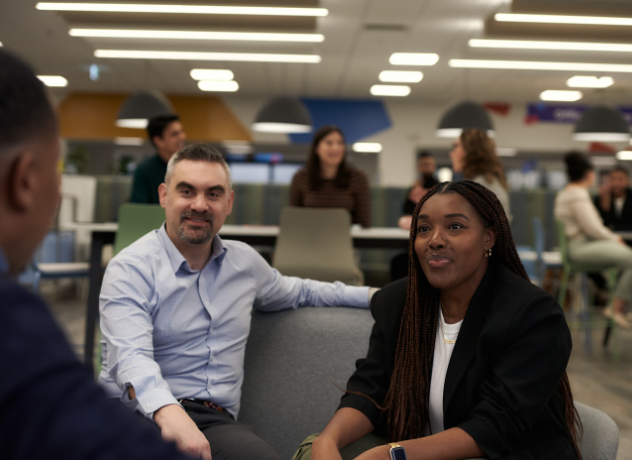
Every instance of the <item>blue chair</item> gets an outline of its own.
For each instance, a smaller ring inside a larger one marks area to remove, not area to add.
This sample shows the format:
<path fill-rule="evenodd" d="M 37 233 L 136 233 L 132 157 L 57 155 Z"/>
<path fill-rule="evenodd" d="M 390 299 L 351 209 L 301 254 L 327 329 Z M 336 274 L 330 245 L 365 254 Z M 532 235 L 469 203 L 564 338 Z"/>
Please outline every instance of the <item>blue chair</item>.
<path fill-rule="evenodd" d="M 79 278 L 88 276 L 89 268 L 89 262 L 69 262 L 68 259 L 72 259 L 72 254 L 74 251 L 74 232 L 68 232 L 50 231 L 42 244 L 39 253 L 39 258 L 43 257 L 42 250 L 45 248 L 47 253 L 45 259 L 54 260 L 54 262 L 38 262 L 36 257 L 31 262 L 31 267 L 33 271 L 33 279 L 32 288 L 35 293 L 39 292 L 40 282 L 44 279 Z M 71 254 L 69 257 L 65 253 Z"/>

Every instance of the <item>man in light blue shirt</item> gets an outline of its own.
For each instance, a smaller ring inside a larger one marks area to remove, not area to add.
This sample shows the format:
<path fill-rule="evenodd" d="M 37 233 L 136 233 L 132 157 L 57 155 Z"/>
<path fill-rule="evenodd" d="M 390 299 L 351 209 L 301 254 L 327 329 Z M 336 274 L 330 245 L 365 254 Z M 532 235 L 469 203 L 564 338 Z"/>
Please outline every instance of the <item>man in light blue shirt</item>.
<path fill-rule="evenodd" d="M 217 233 L 232 210 L 234 194 L 231 188 L 229 169 L 219 152 L 203 144 L 186 146 L 170 160 L 165 181 L 159 188 L 161 205 L 166 209 L 166 223 L 159 229 L 151 232 L 124 250 L 111 261 L 106 272 L 100 298 L 103 356 L 103 368 L 99 379 L 108 392 L 156 423 L 165 439 L 174 440 L 185 453 L 205 459 L 229 458 L 238 460 L 279 459 L 278 454 L 248 427 L 235 422 L 239 411 L 245 348 L 250 328 L 251 308 L 270 311 L 307 306 L 347 306 L 367 308 L 369 303 L 369 288 L 350 287 L 340 283 L 326 283 L 284 276 L 269 266 L 259 254 L 246 244 L 234 241 L 222 241 Z"/>

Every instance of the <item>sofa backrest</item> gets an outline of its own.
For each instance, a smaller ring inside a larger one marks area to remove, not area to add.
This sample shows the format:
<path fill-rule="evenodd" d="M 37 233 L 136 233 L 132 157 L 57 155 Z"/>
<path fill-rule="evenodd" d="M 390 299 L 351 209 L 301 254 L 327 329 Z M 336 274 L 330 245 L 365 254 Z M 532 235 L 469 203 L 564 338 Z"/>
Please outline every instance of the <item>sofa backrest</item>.
<path fill-rule="evenodd" d="M 305 438 L 314 433 L 321 432 L 337 409 L 342 393 L 333 383 L 344 389 L 348 379 L 355 370 L 355 361 L 366 356 L 373 320 L 368 310 L 349 308 L 301 308 L 273 313 L 264 313 L 253 311 L 251 329 L 246 350 L 244 380 L 239 421 L 251 425 L 256 433 L 276 449 L 283 459 L 289 460 Z"/>

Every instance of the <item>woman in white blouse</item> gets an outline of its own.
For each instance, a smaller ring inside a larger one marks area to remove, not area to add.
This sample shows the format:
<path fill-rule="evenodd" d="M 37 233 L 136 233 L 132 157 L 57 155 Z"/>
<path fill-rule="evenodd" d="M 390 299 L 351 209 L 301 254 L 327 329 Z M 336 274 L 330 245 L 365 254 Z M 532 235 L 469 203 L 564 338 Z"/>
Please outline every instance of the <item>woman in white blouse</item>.
<path fill-rule="evenodd" d="M 564 224 L 566 234 L 569 239 L 569 255 L 572 260 L 577 262 L 610 265 L 621 268 L 622 273 L 617 286 L 611 310 L 606 310 L 606 316 L 614 315 L 615 322 L 624 328 L 632 330 L 632 325 L 625 316 L 625 308 L 632 300 L 632 249 L 626 245 L 622 238 L 604 226 L 601 218 L 591 199 L 588 190 L 594 183 L 595 179 L 594 169 L 587 156 L 579 152 L 570 152 L 564 158 L 570 183 L 556 196 L 554 211 L 555 217 Z"/>
<path fill-rule="evenodd" d="M 508 219 L 511 224 L 512 217 L 508 192 L 508 186 L 502 164 L 497 154 L 495 144 L 485 131 L 478 129 L 465 129 L 456 140 L 450 153 L 450 157 L 455 175 L 462 175 L 463 179 L 479 183 L 494 193 L 501 203 Z"/>

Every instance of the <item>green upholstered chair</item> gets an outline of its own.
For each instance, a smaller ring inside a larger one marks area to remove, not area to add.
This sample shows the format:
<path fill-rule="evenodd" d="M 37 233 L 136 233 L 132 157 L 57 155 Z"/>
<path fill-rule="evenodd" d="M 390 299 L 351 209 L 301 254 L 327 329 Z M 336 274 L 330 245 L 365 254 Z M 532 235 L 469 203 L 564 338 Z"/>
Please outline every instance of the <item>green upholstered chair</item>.
<path fill-rule="evenodd" d="M 143 236 L 151 231 L 159 228 L 165 220 L 165 211 L 160 205 L 138 204 L 127 203 L 120 206 L 118 218 L 119 228 L 115 237 L 114 250 L 114 256 L 122 250 Z"/>
<path fill-rule="evenodd" d="M 113 253 L 115 255 L 128 246 L 151 231 L 159 228 L 165 220 L 165 212 L 163 208 L 158 205 L 125 203 L 120 206 L 118 217 L 119 228 L 116 234 Z M 99 328 L 98 334 L 99 336 L 99 348 L 95 367 L 96 377 L 100 374 L 102 366 L 102 355 L 100 339 L 101 333 Z"/>
<path fill-rule="evenodd" d="M 559 248 L 562 257 L 563 269 L 562 278 L 558 295 L 558 302 L 563 308 L 570 277 L 572 275 L 580 275 L 581 279 L 581 287 L 582 303 L 584 307 L 579 314 L 579 323 L 570 322 L 570 325 L 578 324 L 580 328 L 587 329 L 586 336 L 586 348 L 591 349 L 590 334 L 590 329 L 603 326 L 603 321 L 594 321 L 590 320 L 588 308 L 589 304 L 587 284 L 587 273 L 604 273 L 607 279 L 609 295 L 609 302 L 612 302 L 618 279 L 619 269 L 610 265 L 592 264 L 575 262 L 570 259 L 569 252 L 569 244 L 564 225 L 561 221 L 557 220 L 556 223 L 558 236 Z M 613 320 L 606 320 L 606 330 L 604 338 L 603 345 L 607 346 L 613 328 L 615 324 Z M 617 351 L 615 345 L 615 360 L 617 357 Z"/>

